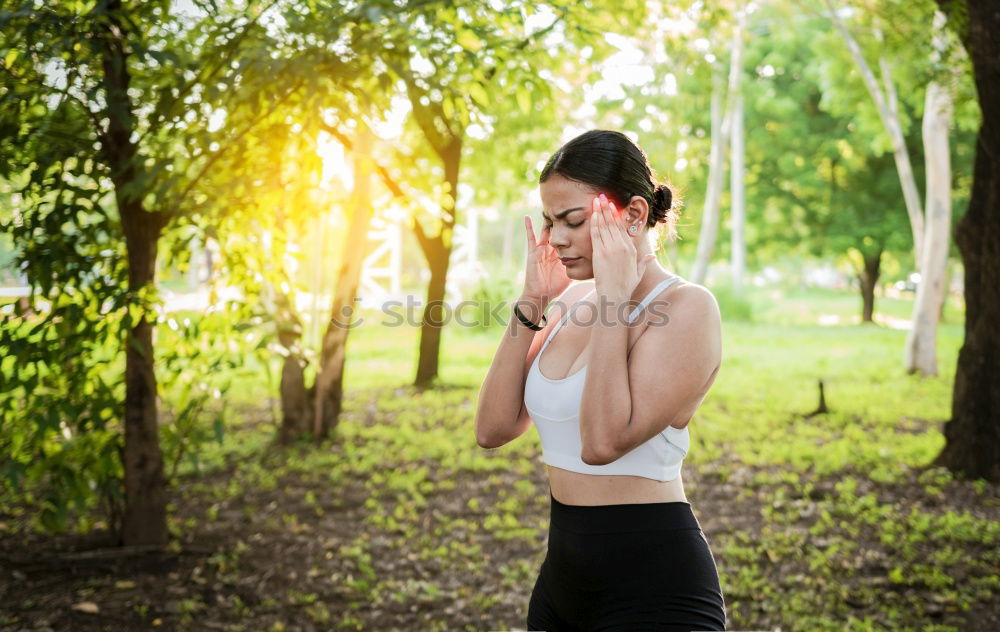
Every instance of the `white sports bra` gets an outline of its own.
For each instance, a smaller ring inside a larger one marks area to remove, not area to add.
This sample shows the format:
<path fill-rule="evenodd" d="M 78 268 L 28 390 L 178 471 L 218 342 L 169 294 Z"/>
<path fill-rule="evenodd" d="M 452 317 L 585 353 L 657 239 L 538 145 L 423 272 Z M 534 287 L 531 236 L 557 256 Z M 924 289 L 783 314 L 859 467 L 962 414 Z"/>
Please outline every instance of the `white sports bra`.
<path fill-rule="evenodd" d="M 687 427 L 680 429 L 670 426 L 647 441 L 639 445 L 613 462 L 603 465 L 591 465 L 583 462 L 581 456 L 582 448 L 579 423 L 579 411 L 587 368 L 586 366 L 563 379 L 552 379 L 543 375 L 539 368 L 540 358 L 555 335 L 575 308 L 595 290 L 593 290 L 569 308 L 552 330 L 534 359 L 527 376 L 524 391 L 524 405 L 540 435 L 544 462 L 549 465 L 574 472 L 597 475 L 631 475 L 663 481 L 673 480 L 679 476 L 682 462 L 689 448 L 689 435 Z M 675 276 L 663 281 L 649 292 L 628 318 L 629 323 L 633 322 L 654 297 L 681 278 Z"/>

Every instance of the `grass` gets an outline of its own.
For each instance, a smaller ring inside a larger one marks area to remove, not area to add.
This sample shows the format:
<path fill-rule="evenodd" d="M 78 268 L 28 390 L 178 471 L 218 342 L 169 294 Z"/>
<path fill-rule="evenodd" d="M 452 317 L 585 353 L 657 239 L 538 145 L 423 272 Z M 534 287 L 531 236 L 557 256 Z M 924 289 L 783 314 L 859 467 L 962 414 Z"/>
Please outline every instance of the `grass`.
<path fill-rule="evenodd" d="M 883 326 L 849 324 L 861 307 L 854 292 L 750 290 L 751 320 L 725 321 L 723 368 L 691 425 L 692 448 L 684 467 L 694 475 L 688 494 L 716 554 L 731 629 L 948 631 L 995 621 L 999 538 L 996 486 L 956 480 L 945 470 L 925 467 L 945 444 L 940 428 L 949 415 L 956 359 L 963 335 L 961 302 L 949 303 L 938 337 L 938 377 L 909 376 L 901 370 L 906 331 Z M 378 313 L 370 313 L 349 338 L 344 415 L 333 440 L 320 451 L 304 445 L 278 454 L 270 448 L 278 360 L 271 365 L 272 384 L 264 384 L 265 367 L 236 381 L 225 397 L 237 413 L 222 444 L 205 444 L 196 471 L 190 462 L 182 466 L 180 484 L 189 496 L 207 499 L 206 515 L 213 523 L 222 506 L 247 494 L 271 494 L 297 503 L 300 511 L 278 509 L 259 519 L 273 531 L 315 542 L 325 521 L 336 521 L 348 505 L 338 492 L 355 483 L 361 490 L 362 532 L 323 545 L 336 571 L 307 569 L 332 581 L 346 606 L 337 610 L 305 585 L 272 598 L 329 630 L 379 627 L 372 613 L 399 607 L 414 611 L 412 625 L 424 629 L 503 629 L 523 625 L 523 609 L 544 550 L 548 499 L 540 490 L 540 445 L 535 430 L 497 451 L 478 448 L 472 434 L 477 395 L 502 332 L 449 326 L 444 330 L 439 388 L 418 391 L 409 386 L 415 372 L 419 330 L 411 326 L 385 327 Z M 221 577 L 238 575 L 245 546 L 209 560 Z M 881 318 L 907 318 L 911 306 L 904 300 L 879 299 L 875 304 Z M 263 616 L 237 597 L 228 610 L 240 619 Z M 823 379 L 828 413 L 806 418 L 817 406 L 817 380 Z M 182 538 L 199 527 L 172 517 L 171 532 Z M 416 575 L 385 564 L 401 558 L 421 570 Z M 190 602 L 181 616 L 200 616 L 201 602 Z M 261 511 L 247 505 L 241 515 L 248 521 Z M 265 617 L 261 629 L 281 624 Z M 211 472 L 233 470 L 213 479 Z"/>
<path fill-rule="evenodd" d="M 692 424 L 690 467 L 710 472 L 719 485 L 742 476 L 761 516 L 755 528 L 717 534 L 715 547 L 733 628 L 775 624 L 787 629 L 864 630 L 887 626 L 902 630 L 952 630 L 954 624 L 938 623 L 995 593 L 998 526 L 981 512 L 928 509 L 955 480 L 940 468 L 923 469 L 945 444 L 940 425 L 948 418 L 956 358 L 963 337 L 961 301 L 950 299 L 938 337 L 938 377 L 907 376 L 902 369 L 906 331 L 874 324 L 857 325 L 860 300 L 853 292 L 750 290 L 751 321 L 725 322 L 723 369 Z M 513 472 L 525 478 L 540 465 L 538 434 L 533 432 L 495 452 L 477 448 L 472 433 L 475 401 L 503 328 L 484 331 L 452 326 L 444 329 L 440 389 L 420 392 L 408 389 L 417 358 L 418 329 L 382 326 L 376 313 L 351 334 L 346 383 L 353 399 L 346 410 L 364 407 L 375 417 L 371 425 L 344 423 L 339 432 L 353 453 L 353 475 L 367 476 L 369 521 L 374 528 L 420 540 L 416 529 L 429 494 L 447 492 L 449 479 L 465 473 Z M 506 489 L 481 524 L 441 516 L 438 522 L 443 531 L 471 534 L 484 529 L 498 539 L 521 538 L 531 543 L 548 525 L 523 523 L 524 509 L 539 501 L 533 485 Z M 480 545 L 456 544 L 423 552 L 447 566 L 479 568 Z M 904 299 L 878 298 L 876 322 L 908 318 L 912 303 Z M 531 582 L 534 565 L 504 567 L 504 576 L 510 584 Z M 359 594 L 377 594 L 379 584 L 362 563 L 357 571 Z M 915 506 L 892 494 L 915 479 L 925 495 Z M 861 583 L 849 581 L 874 558 L 885 568 Z M 934 592 L 936 611 L 906 592 L 907 586 Z M 804 418 L 817 407 L 819 379 L 823 379 L 828 414 Z M 798 571 L 789 577 L 775 577 L 774 571 L 796 561 Z M 385 579 L 394 595 L 420 590 Z M 977 560 L 968 559 L 969 546 L 994 550 Z M 979 497 L 995 515 L 986 487 L 978 484 Z M 313 454 L 300 465 L 303 473 L 318 467 Z M 871 542 L 858 537 L 863 528 Z"/>

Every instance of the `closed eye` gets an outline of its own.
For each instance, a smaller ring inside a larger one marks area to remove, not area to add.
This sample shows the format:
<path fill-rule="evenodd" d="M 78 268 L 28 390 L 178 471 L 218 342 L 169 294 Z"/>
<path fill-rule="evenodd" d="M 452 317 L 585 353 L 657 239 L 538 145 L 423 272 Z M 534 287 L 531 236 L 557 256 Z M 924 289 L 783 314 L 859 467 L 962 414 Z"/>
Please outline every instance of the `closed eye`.
<path fill-rule="evenodd" d="M 567 223 L 567 226 L 571 228 L 576 228 L 582 226 L 584 222 L 582 221 L 580 222 L 575 224 Z M 552 224 L 545 223 L 544 228 L 547 230 L 552 228 Z"/>

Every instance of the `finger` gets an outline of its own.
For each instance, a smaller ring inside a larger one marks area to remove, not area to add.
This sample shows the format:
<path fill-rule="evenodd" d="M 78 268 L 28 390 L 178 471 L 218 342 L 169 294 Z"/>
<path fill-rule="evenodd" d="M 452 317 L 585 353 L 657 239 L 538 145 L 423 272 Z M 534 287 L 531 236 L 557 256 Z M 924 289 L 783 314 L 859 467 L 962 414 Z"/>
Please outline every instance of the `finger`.
<path fill-rule="evenodd" d="M 626 214 L 623 208 L 620 213 L 621 217 L 620 222 L 622 237 L 625 243 L 635 247 L 633 239 L 634 235 L 630 231 L 630 225 L 631 219 Z"/>
<path fill-rule="evenodd" d="M 595 197 L 592 203 L 591 224 L 591 229 L 592 243 L 595 248 L 598 246 L 603 245 L 604 241 L 602 216 L 599 209 L 600 198 Z"/>
<path fill-rule="evenodd" d="M 602 212 L 607 241 L 616 241 L 618 237 L 617 232 L 617 221 L 614 204 L 602 194 Z"/>
<path fill-rule="evenodd" d="M 614 219 L 611 213 L 611 208 L 609 200 L 602 193 L 601 206 L 601 222 L 602 232 L 606 245 L 610 246 L 615 241 L 614 228 Z"/>
<path fill-rule="evenodd" d="M 624 230 L 620 216 L 613 202 L 608 201 L 608 206 L 607 215 L 609 240 L 621 246 L 626 246 L 630 243 Z"/>
<path fill-rule="evenodd" d="M 537 242 L 535 236 L 532 223 L 530 216 L 524 215 L 524 221 L 526 230 L 527 238 L 528 245 L 533 248 L 537 246 Z"/>
<path fill-rule="evenodd" d="M 610 232 L 613 234 L 615 240 L 624 243 L 628 243 L 627 235 L 625 231 L 622 218 L 623 214 L 618 212 L 613 202 L 609 201 L 608 204 L 608 212 Z"/>
<path fill-rule="evenodd" d="M 617 209 L 612 202 L 611 208 L 616 219 L 616 223 L 622 236 L 627 238 L 627 231 L 626 220 L 625 216 L 624 209 Z"/>
<path fill-rule="evenodd" d="M 551 227 L 547 225 L 543 225 L 542 231 L 538 243 L 540 245 L 551 249 L 550 239 L 551 237 Z"/>

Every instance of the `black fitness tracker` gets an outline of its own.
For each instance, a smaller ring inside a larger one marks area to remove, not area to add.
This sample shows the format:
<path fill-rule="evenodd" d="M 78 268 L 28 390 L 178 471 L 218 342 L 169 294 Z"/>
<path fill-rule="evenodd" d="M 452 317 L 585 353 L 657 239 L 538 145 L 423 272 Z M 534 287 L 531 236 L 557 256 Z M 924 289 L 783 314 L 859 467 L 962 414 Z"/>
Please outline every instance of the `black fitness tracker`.
<path fill-rule="evenodd" d="M 515 304 L 514 309 L 515 314 L 522 324 L 534 331 L 541 331 L 547 324 L 546 317 L 543 315 L 541 319 L 541 325 L 536 325 L 529 320 L 520 310 L 518 305 Z"/>

